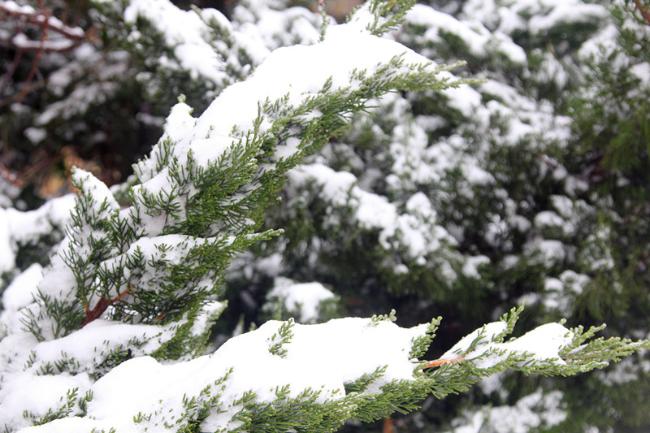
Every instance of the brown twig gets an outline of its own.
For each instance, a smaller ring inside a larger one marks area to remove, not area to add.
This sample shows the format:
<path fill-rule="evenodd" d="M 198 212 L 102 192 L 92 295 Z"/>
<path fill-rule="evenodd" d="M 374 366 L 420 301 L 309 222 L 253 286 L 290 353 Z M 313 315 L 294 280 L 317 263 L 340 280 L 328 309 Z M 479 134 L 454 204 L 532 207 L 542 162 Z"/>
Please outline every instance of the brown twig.
<path fill-rule="evenodd" d="M 12 78 L 25 52 L 35 52 L 27 77 L 22 83 L 18 94 L 0 100 L 0 106 L 4 106 L 14 102 L 20 102 L 31 92 L 41 84 L 32 82 L 39 72 L 38 67 L 44 54 L 50 52 L 64 52 L 75 48 L 94 34 L 88 34 L 78 27 L 71 27 L 66 25 L 60 20 L 52 15 L 52 11 L 46 8 L 43 1 L 39 0 L 36 9 L 30 6 L 20 6 L 13 2 L 0 1 L 0 16 L 13 17 L 18 24 L 14 34 L 7 39 L 0 40 L 2 44 L 16 49 L 13 63 L 7 70 L 0 83 L 0 87 L 4 87 L 7 82 Z M 36 26 L 40 33 L 38 40 L 32 40 L 23 31 L 23 25 Z M 48 37 L 54 32 L 63 37 L 54 40 Z"/>
<path fill-rule="evenodd" d="M 646 22 L 646 24 L 650 25 L 650 12 L 641 2 L 641 0 L 634 0 L 634 2 L 637 8 Z"/>
<path fill-rule="evenodd" d="M 110 299 L 104 298 L 102 297 L 96 305 L 91 309 L 88 308 L 88 305 L 84 305 L 84 309 L 85 317 L 81 325 L 84 326 L 100 317 L 105 311 L 108 307 L 120 301 L 129 295 L 131 291 L 130 285 L 126 290 L 120 293 L 114 297 Z"/>
<path fill-rule="evenodd" d="M 394 423 L 392 419 L 393 418 L 385 418 L 384 421 L 383 426 L 382 433 L 393 433 L 395 432 Z"/>
<path fill-rule="evenodd" d="M 441 366 L 455 364 L 464 361 L 464 357 L 463 356 L 459 356 L 459 357 L 448 359 L 443 359 L 443 358 L 428 362 L 424 367 L 424 369 L 428 369 L 432 368 L 441 367 Z"/>
<path fill-rule="evenodd" d="M 51 12 L 43 7 L 40 11 L 33 10 L 29 11 L 25 10 L 20 10 L 10 7 L 3 3 L 0 3 L 0 12 L 13 17 L 19 17 L 23 19 L 27 22 L 38 26 L 42 26 L 46 23 L 51 30 L 64 36 L 69 39 L 81 42 L 85 39 L 85 34 L 82 29 L 66 26 L 62 22 L 56 18 L 51 16 Z"/>
<path fill-rule="evenodd" d="M 28 86 L 32 81 L 38 69 L 39 64 L 43 54 L 43 48 L 46 42 L 49 28 L 49 16 L 46 11 L 44 23 L 42 29 L 40 37 L 39 49 L 37 50 L 31 65 L 30 70 L 25 81 L 24 85 L 21 90 L 18 94 L 13 100 L 17 102 L 20 102 L 26 97 L 29 92 L 29 87 Z"/>

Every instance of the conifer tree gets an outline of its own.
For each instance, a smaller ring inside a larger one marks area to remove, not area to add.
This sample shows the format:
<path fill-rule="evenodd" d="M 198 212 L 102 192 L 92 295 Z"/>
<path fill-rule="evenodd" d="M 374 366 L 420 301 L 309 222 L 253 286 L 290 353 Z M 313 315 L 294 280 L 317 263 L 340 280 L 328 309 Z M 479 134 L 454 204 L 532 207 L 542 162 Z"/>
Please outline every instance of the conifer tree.
<path fill-rule="evenodd" d="M 31 212 L 0 209 L 0 244 L 5 285 L 0 320 L 0 424 L 6 431 L 233 432 L 339 431 L 349 421 L 369 423 L 416 410 L 427 397 L 429 409 L 402 421 L 413 431 L 480 431 L 606 431 L 607 427 L 644 425 L 643 405 L 632 406 L 630 419 L 619 419 L 627 398 L 641 398 L 647 378 L 641 357 L 626 358 L 619 369 L 578 381 L 593 392 L 593 401 L 582 403 L 567 378 L 519 380 L 521 376 L 571 376 L 604 367 L 649 346 L 645 341 L 595 336 L 603 327 L 566 328 L 561 316 L 589 324 L 612 318 L 614 333 L 641 340 L 648 336 L 644 228 L 644 124 L 648 82 L 644 16 L 633 1 L 610 12 L 602 5 L 582 2 L 516 1 L 500 8 L 493 2 L 451 2 L 445 6 L 413 5 L 414 1 L 369 2 L 342 25 L 282 2 L 241 2 L 230 21 L 213 9 L 181 10 L 166 0 L 97 1 L 90 15 L 103 26 L 103 49 L 128 67 L 120 78 L 139 89 L 135 100 L 153 103 L 155 118 L 183 93 L 162 124 L 162 135 L 126 182 L 111 188 L 86 170 L 75 169 L 72 176 L 77 195 L 54 200 Z M 442 416 L 440 408 L 448 395 L 466 392 L 477 382 L 481 386 Z M 522 313 L 519 303 L 528 304 L 522 326 L 533 331 L 508 339 Z M 614 420 L 593 416 L 609 400 Z M 611 109 L 605 101 L 628 98 L 638 102 Z M 631 319 L 625 318 L 625 301 L 639 298 Z M 640 161 L 624 162 L 630 146 L 642 154 Z M 614 34 L 618 43 L 602 49 L 599 43 Z M 618 301 L 603 309 L 602 292 Z M 440 320 L 438 313 L 452 319 L 447 332 Z M 438 61 L 455 64 L 455 76 Z M 505 416 L 514 417 L 512 426 L 498 423 Z M 583 108 L 600 100 L 599 111 Z M 479 80 L 457 79 L 459 73 Z"/>

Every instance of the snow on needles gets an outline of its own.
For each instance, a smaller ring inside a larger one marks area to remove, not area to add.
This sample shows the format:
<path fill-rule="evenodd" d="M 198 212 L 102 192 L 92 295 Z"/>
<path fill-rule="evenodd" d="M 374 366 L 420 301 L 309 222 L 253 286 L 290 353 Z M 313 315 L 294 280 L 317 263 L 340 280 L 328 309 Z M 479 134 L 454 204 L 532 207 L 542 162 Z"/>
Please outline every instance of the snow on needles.
<path fill-rule="evenodd" d="M 0 252 L 0 274 L 13 270 L 15 263 L 15 255 L 19 245 L 34 243 L 40 238 L 48 235 L 57 230 L 62 230 L 68 220 L 69 214 L 74 204 L 74 196 L 72 194 L 51 200 L 36 210 L 22 212 L 12 208 L 4 209 L 0 208 Z"/>
<path fill-rule="evenodd" d="M 119 433 L 154 431 L 161 433 L 177 431 L 184 424 L 185 400 L 218 396 L 218 400 L 201 425 L 201 431 L 228 431 L 238 426 L 237 415 L 242 409 L 241 397 L 252 391 L 257 404 L 275 401 L 277 389 L 289 385 L 289 396 L 294 398 L 306 390 L 318 391 L 318 402 L 340 400 L 346 396 L 345 386 L 385 366 L 385 372 L 363 393 L 376 394 L 384 384 L 403 380 L 412 381 L 419 361 L 410 357 L 413 342 L 427 332 L 428 324 L 403 329 L 390 321 L 356 318 L 344 318 L 317 325 L 292 324 L 292 337 L 283 344 L 284 354 L 272 353 L 271 349 L 284 322 L 270 321 L 254 331 L 232 338 L 214 353 L 183 362 L 164 364 L 147 355 L 125 361 L 91 385 L 81 386 L 88 381 L 85 373 L 73 379 L 81 383 L 74 385 L 93 393 L 85 417 L 69 417 L 40 426 L 23 429 L 21 433 L 86 432 L 93 429 L 113 428 Z M 528 354 L 530 361 L 547 361 L 563 364 L 558 352 L 573 341 L 571 333 L 560 324 L 550 323 L 539 327 L 521 337 L 505 343 L 494 342 L 507 328 L 506 322 L 492 322 L 467 336 L 443 355 L 443 359 L 452 359 L 463 353 L 466 360 L 474 362 L 479 368 L 488 368 L 503 360 L 508 353 Z M 38 379 L 21 373 L 14 379 L 29 381 Z M 13 407 L 10 399 L 0 403 L 1 408 Z M 41 400 L 51 398 L 50 393 L 44 391 Z M 477 337 L 481 337 L 478 345 L 471 346 Z M 94 328 L 100 328 L 106 324 L 98 323 Z"/>
<path fill-rule="evenodd" d="M 500 338 L 507 329 L 507 323 L 503 321 L 488 323 L 462 338 L 459 342 L 446 352 L 441 358 L 452 360 L 460 356 L 464 359 L 472 361 L 480 368 L 489 368 L 504 360 L 510 355 L 529 355 L 527 362 L 549 362 L 559 365 L 564 365 L 565 361 L 560 356 L 561 349 L 570 345 L 574 338 L 574 334 L 562 325 L 558 323 L 548 323 L 540 326 L 519 337 L 503 343 L 498 342 Z"/>
<path fill-rule="evenodd" d="M 358 85 L 351 78 L 355 72 L 362 71 L 369 73 L 397 58 L 401 58 L 405 62 L 404 73 L 413 70 L 407 66 L 416 64 L 436 70 L 433 62 L 396 42 L 373 36 L 348 25 L 341 25 L 330 28 L 324 41 L 310 46 L 299 45 L 277 49 L 261 64 L 249 78 L 228 87 L 216 98 L 199 118 L 192 118 L 190 107 L 182 103 L 174 107 L 167 121 L 164 136 L 154 148 L 150 157 L 137 165 L 136 172 L 143 183 L 134 188 L 135 195 L 156 194 L 169 190 L 172 183 L 168 169 L 156 167 L 156 161 L 163 142 L 170 138 L 174 140 L 173 155 L 184 165 L 190 152 L 200 166 L 206 166 L 220 157 L 240 138 L 232 132 L 252 130 L 259 115 L 260 106 L 267 101 L 274 102 L 286 97 L 286 105 L 297 106 L 312 96 L 319 94 L 330 79 L 333 91 Z M 272 125 L 266 118 L 259 129 L 261 134 Z M 152 229 L 149 235 L 157 235 L 156 230 Z M 154 221 L 149 226 L 156 226 Z"/>
<path fill-rule="evenodd" d="M 231 339 L 213 354 L 174 364 L 162 364 L 150 357 L 142 357 L 126 361 L 98 380 L 90 389 L 93 394 L 86 417 L 68 418 L 41 426 L 24 429 L 23 433 L 36 433 L 64 431 L 71 433 L 111 427 L 120 433 L 145 431 L 174 432 L 180 427 L 177 423 L 185 409 L 183 402 L 186 398 L 199 397 L 206 387 L 211 388 L 210 396 L 221 390 L 220 410 L 213 410 L 201 426 L 201 431 L 212 431 L 237 427 L 233 417 L 243 408 L 237 401 L 246 391 L 254 391 L 258 402 L 270 402 L 276 400 L 276 388 L 290 385 L 290 397 L 297 397 L 303 390 L 311 389 L 320 392 L 319 401 L 336 400 L 346 396 L 344 386 L 385 365 L 386 370 L 373 389 L 395 380 L 413 380 L 417 361 L 409 358 L 413 339 L 425 335 L 427 324 L 409 328 L 402 328 L 389 321 L 374 322 L 370 319 L 348 318 L 335 320 L 319 325 L 293 325 L 293 339 L 284 346 L 287 350 L 285 358 L 269 352 L 270 342 L 283 322 L 271 321 L 256 330 Z M 147 415 L 140 424 L 133 421 L 139 413 Z"/>
<path fill-rule="evenodd" d="M 132 0 L 124 13 L 126 23 L 133 23 L 140 17 L 145 17 L 161 32 L 167 44 L 173 48 L 175 56 L 179 59 L 180 66 L 193 74 L 195 79 L 201 76 L 216 83 L 224 81 L 228 78 L 225 68 L 225 63 L 219 58 L 218 54 L 208 41 L 210 29 L 199 14 L 194 11 L 184 11 L 179 9 L 170 2 L 153 0 Z M 213 19 L 221 18 L 219 23 L 226 26 L 231 26 L 226 18 L 216 11 L 209 16 Z M 171 63 L 171 59 L 167 59 L 167 63 Z"/>

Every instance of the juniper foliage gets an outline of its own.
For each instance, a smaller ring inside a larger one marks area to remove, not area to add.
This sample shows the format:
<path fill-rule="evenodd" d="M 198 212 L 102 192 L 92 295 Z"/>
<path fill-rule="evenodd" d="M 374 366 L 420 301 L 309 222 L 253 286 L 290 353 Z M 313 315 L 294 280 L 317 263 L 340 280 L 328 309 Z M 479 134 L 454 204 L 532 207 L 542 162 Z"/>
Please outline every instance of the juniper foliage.
<path fill-rule="evenodd" d="M 325 43 L 342 28 L 303 9 L 243 0 L 230 21 L 211 9 L 180 10 L 167 1 L 95 2 L 90 17 L 102 26 L 102 50 L 128 73 L 116 73 L 106 96 L 86 105 L 86 115 L 112 107 L 117 89 L 137 89 L 134 99 L 154 110 L 141 117 L 163 135 L 125 183 L 111 188 L 85 170 L 73 172 L 76 199 L 59 199 L 30 214 L 7 209 L 0 216 L 13 223 L 28 216 L 42 222 L 37 230 L 8 237 L 11 260 L 1 264 L 8 285 L 3 296 L 0 419 L 8 432 L 43 424 L 32 431 L 150 431 L 338 431 L 350 420 L 371 423 L 398 413 L 417 413 L 398 422 L 416 431 L 491 428 L 502 413 L 536 412 L 531 429 L 574 431 L 646 424 L 644 406 L 628 404 L 644 391 L 644 343 L 612 335 L 643 339 L 647 316 L 644 230 L 647 94 L 646 27 L 633 1 L 613 7 L 612 15 L 598 3 L 570 2 L 581 14 L 568 14 L 558 2 L 515 2 L 497 11 L 494 2 L 450 2 L 443 11 L 409 1 L 371 1 L 352 15 L 347 25 L 356 36 L 393 39 L 453 68 L 412 62 L 409 53 L 385 57 L 370 69 L 354 68 L 343 78 L 322 79 L 297 97 L 290 85 L 280 97 L 258 99 L 253 116 L 225 131 L 218 125 L 229 117 L 209 118 L 211 101 L 251 82 L 281 45 Z M 571 323 L 613 323 L 610 335 L 601 326 L 563 328 L 564 322 L 541 326 L 518 339 L 506 340 L 523 310 L 506 310 L 516 303 L 529 304 L 523 319 L 526 328 L 567 315 Z M 48 111 L 53 123 L 68 119 L 62 107 L 73 104 L 89 76 L 80 76 Z M 630 383 L 614 371 L 557 382 L 539 377 L 572 376 L 608 366 L 625 358 L 620 371 L 633 371 Z M 58 391 L 39 396 L 38 407 L 15 391 L 56 383 Z M 61 240 L 44 271 L 27 254 L 29 248 L 47 251 Z M 313 364 L 338 384 L 313 382 L 300 374 Z M 156 372 L 169 389 L 150 396 L 147 372 Z M 338 365 L 358 349 L 366 364 L 340 380 L 354 360 Z M 343 319 L 309 327 L 296 321 L 319 322 L 336 315 L 373 315 L 371 319 Z M 336 336 L 317 349 L 304 343 L 324 329 Z M 467 392 L 481 384 L 441 416 L 445 396 Z M 268 389 L 244 380 L 267 367 Z M 431 315 L 433 308 L 452 322 L 446 332 Z M 196 386 L 179 386 L 177 372 L 192 376 Z M 270 317 L 287 321 L 270 321 L 255 331 L 232 337 Z M 73 54 L 86 67 L 95 58 L 80 50 Z M 180 94 L 184 94 L 164 123 L 160 117 Z M 598 48 L 603 37 L 616 34 L 616 44 Z M 323 61 L 318 67 L 336 72 L 336 61 Z M 459 81 L 449 71 L 481 78 Z M 584 402 L 579 387 L 590 389 L 590 400 Z M 187 50 L 206 54 L 197 63 Z M 207 377 L 193 366 L 210 365 Z M 132 134 L 134 124 L 124 121 L 123 130 Z M 196 119 L 191 108 L 206 112 Z M 630 148 L 641 157 L 630 161 Z M 34 299 L 17 296 L 21 289 Z"/>

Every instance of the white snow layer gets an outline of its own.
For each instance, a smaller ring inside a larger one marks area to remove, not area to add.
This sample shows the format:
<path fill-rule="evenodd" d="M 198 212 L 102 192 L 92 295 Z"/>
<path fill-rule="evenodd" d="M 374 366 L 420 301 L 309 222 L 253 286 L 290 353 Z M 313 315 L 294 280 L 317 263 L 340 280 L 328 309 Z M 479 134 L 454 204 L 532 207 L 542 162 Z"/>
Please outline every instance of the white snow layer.
<path fill-rule="evenodd" d="M 70 212 L 74 205 L 74 195 L 70 194 L 60 198 L 50 200 L 36 210 L 22 212 L 12 208 L 4 209 L 0 208 L 0 274 L 13 270 L 15 263 L 15 255 L 19 246 L 38 241 L 39 237 L 47 235 L 58 229 L 62 230 L 68 220 Z"/>
<path fill-rule="evenodd" d="M 438 11 L 425 5 L 416 4 L 407 12 L 406 22 L 427 28 L 423 38 L 435 42 L 441 42 L 446 34 L 450 34 L 460 39 L 468 48 L 471 54 L 478 57 L 484 57 L 493 53 L 499 53 L 515 64 L 523 64 L 526 60 L 526 54 L 524 50 L 513 42 L 508 35 L 500 31 L 490 32 L 483 24 L 478 21 L 465 22 L 443 12 Z"/>
<path fill-rule="evenodd" d="M 4 383 L 0 403 L 0 424 L 19 429 L 31 424 L 22 411 L 32 412 L 36 420 L 42 416 L 46 406 L 53 409 L 64 403 L 66 394 L 76 388 L 80 395 L 90 390 L 94 396 L 85 418 L 69 418 L 33 428 L 27 431 L 86 431 L 114 426 L 119 432 L 141 431 L 143 426 L 134 424 L 133 415 L 156 411 L 150 422 L 156 431 L 176 431 L 162 426 L 183 411 L 183 397 L 197 396 L 230 368 L 235 368 L 225 383 L 223 412 L 215 413 L 205 421 L 204 428 L 209 430 L 228 425 L 239 408 L 232 402 L 247 390 L 255 390 L 260 401 L 274 400 L 276 386 L 291 385 L 293 396 L 308 387 L 322 392 L 321 399 L 342 398 L 345 384 L 386 364 L 388 368 L 380 382 L 413 378 L 414 363 L 409 357 L 412 340 L 426 331 L 426 325 L 404 330 L 388 322 L 369 327 L 369 319 L 344 319 L 313 327 L 297 325 L 285 359 L 270 354 L 269 341 L 280 325 L 272 321 L 257 331 L 232 339 L 212 355 L 166 366 L 143 354 L 151 352 L 174 333 L 172 328 L 144 325 L 132 325 L 99 319 L 62 338 L 45 335 L 48 341 L 40 342 L 30 333 L 16 327 L 16 319 L 23 309 L 39 315 L 34 303 L 23 305 L 28 295 L 12 289 L 5 300 L 8 334 L 0 342 L 0 382 Z M 297 46 L 275 50 L 249 79 L 225 89 L 198 119 L 191 117 L 191 108 L 181 103 L 175 106 L 167 121 L 163 139 L 170 138 L 175 142 L 174 153 L 184 163 L 190 150 L 199 164 L 204 165 L 222 155 L 236 139 L 231 132 L 250 130 L 257 119 L 259 104 L 288 96 L 287 103 L 295 106 L 319 92 L 330 79 L 334 90 L 358 85 L 350 78 L 354 72 L 364 70 L 370 73 L 398 56 L 407 63 L 433 66 L 432 62 L 395 42 L 369 35 L 351 26 L 330 27 L 326 40 L 313 46 Z M 60 255 L 54 255 L 51 265 L 37 284 L 38 290 L 53 298 L 68 301 L 74 298 L 74 277 Z M 108 188 L 87 172 L 76 170 L 73 177 L 83 183 L 83 192 L 94 198 L 91 218 L 105 218 L 110 213 L 119 212 L 120 217 L 129 215 L 133 208 L 120 210 Z M 143 192 L 161 193 L 172 184 L 167 169 L 156 167 L 157 145 L 150 159 L 137 166 L 142 184 L 134 189 L 136 203 Z M 13 251 L 12 245 L 27 236 L 21 236 L 26 215 L 3 209 L 0 215 L 0 241 L 9 245 L 8 251 Z M 136 358 L 119 365 L 91 386 L 88 376 L 96 373 L 111 352 L 129 349 Z M 165 4 L 135 0 L 129 13 L 161 14 L 158 23 L 166 23 Z M 60 207 L 51 203 L 29 215 L 46 233 L 51 231 L 48 218 L 59 215 Z M 148 235 L 136 244 L 154 254 L 157 242 L 167 241 L 169 237 L 156 237 L 163 226 L 152 220 Z M 60 363 L 73 363 L 75 374 L 42 375 Z M 171 35 L 182 27 L 191 33 L 195 18 L 187 16 L 187 22 L 169 22 Z M 185 39 L 176 47 L 184 53 L 196 53 L 196 44 Z M 25 276 L 24 290 L 33 293 L 38 275 Z M 37 391 L 41 395 L 31 400 L 20 396 Z M 65 251 L 71 244 L 67 237 L 58 250 Z M 1 264 L 7 268 L 13 267 L 13 256 Z M 271 125 L 262 123 L 262 132 Z M 104 235 L 97 230 L 92 236 Z M 369 221 L 378 215 L 367 215 Z"/>
<path fill-rule="evenodd" d="M 451 429 L 444 433 L 479 433 L 487 431 L 495 433 L 526 433 L 544 427 L 552 427 L 564 421 L 568 415 L 563 406 L 563 394 L 559 391 L 553 391 L 546 394 L 539 390 L 520 399 L 512 406 L 507 405 L 494 407 L 484 406 L 475 411 L 466 411 L 463 417 L 453 420 Z"/>
<path fill-rule="evenodd" d="M 436 212 L 428 198 L 422 193 L 417 193 L 411 196 L 405 205 L 407 212 L 400 213 L 396 204 L 391 202 L 384 196 L 363 190 L 357 183 L 356 177 L 350 173 L 341 171 L 338 172 L 322 164 L 305 164 L 289 172 L 289 181 L 293 188 L 313 184 L 320 188 L 322 197 L 335 208 L 350 208 L 355 222 L 362 228 L 368 230 L 378 229 L 381 246 L 388 250 L 404 250 L 408 258 L 424 264 L 427 255 L 437 250 L 444 244 L 454 245 L 457 241 L 441 226 L 436 224 L 437 220 Z"/>
<path fill-rule="evenodd" d="M 22 433 L 80 432 L 112 427 L 119 433 L 141 432 L 147 429 L 161 433 L 176 431 L 181 425 L 185 399 L 196 397 L 200 400 L 220 393 L 218 410 L 214 409 L 201 425 L 202 432 L 237 427 L 234 418 L 243 408 L 237 400 L 249 391 L 255 392 L 255 402 L 275 401 L 277 388 L 289 385 L 291 398 L 308 389 L 320 392 L 318 402 L 342 399 L 345 395 L 345 386 L 385 365 L 386 371 L 366 392 L 379 392 L 382 385 L 397 380 L 413 380 L 418 360 L 409 358 L 413 340 L 426 334 L 427 324 L 410 328 L 402 328 L 389 321 L 374 322 L 370 319 L 344 318 L 317 325 L 293 324 L 291 340 L 284 344 L 285 357 L 271 353 L 270 348 L 277 340 L 278 331 L 283 322 L 270 321 L 254 331 L 232 338 L 212 354 L 182 362 L 163 364 L 148 356 L 134 358 L 119 365 L 93 384 L 88 384 L 86 372 L 75 376 L 62 375 L 45 378 L 22 372 L 9 376 L 10 390 L 35 381 L 55 380 L 54 388 L 42 389 L 38 400 L 20 399 L 7 391 L 0 395 L 0 420 L 12 421 L 18 410 L 41 410 L 41 405 L 50 404 L 70 387 L 93 392 L 85 417 L 70 417 L 40 426 L 23 429 Z M 442 359 L 455 359 L 460 355 L 480 368 L 491 367 L 512 353 L 529 355 L 535 361 L 563 363 L 558 352 L 572 341 L 572 333 L 556 322 L 543 325 L 518 338 L 505 343 L 496 343 L 495 338 L 506 330 L 506 322 L 492 322 L 465 337 L 444 355 Z M 94 328 L 113 326 L 100 321 Z M 479 335 L 482 340 L 466 353 Z M 137 423 L 138 414 L 147 415 Z"/>
<path fill-rule="evenodd" d="M 282 302 L 285 309 L 289 312 L 298 314 L 297 320 L 301 323 L 314 323 L 319 317 L 319 305 L 324 301 L 335 299 L 335 295 L 321 284 L 317 282 L 305 283 L 297 283 L 287 278 L 277 277 L 273 289 L 268 293 L 267 298 L 268 301 L 278 300 Z"/>
<path fill-rule="evenodd" d="M 174 107 L 166 123 L 165 133 L 161 141 L 170 138 L 175 142 L 173 153 L 183 165 L 190 151 L 198 163 L 204 166 L 222 156 L 238 138 L 234 131 L 250 131 L 259 114 L 259 106 L 266 101 L 274 102 L 286 96 L 286 105 L 297 106 L 310 97 L 320 93 L 325 83 L 331 79 L 333 90 L 359 85 L 350 78 L 355 71 L 371 72 L 400 56 L 406 64 L 419 64 L 434 69 L 434 63 L 398 43 L 361 32 L 349 25 L 341 25 L 330 28 L 324 41 L 310 46 L 295 46 L 277 49 L 260 65 L 250 77 L 227 88 L 217 97 L 199 118 L 192 118 L 190 106 L 180 103 Z M 161 151 L 158 145 L 153 150 L 150 158 L 138 164 L 136 170 L 142 184 L 135 187 L 136 201 L 138 196 L 147 192 L 157 194 L 170 188 L 171 181 L 167 168 L 157 169 L 155 155 Z M 163 227 L 155 221 L 149 221 L 149 235 L 157 235 Z M 260 128 L 260 134 L 270 127 L 271 123 L 265 119 Z"/>
<path fill-rule="evenodd" d="M 565 362 L 560 355 L 561 349 L 571 344 L 573 340 L 573 333 L 559 323 L 548 323 L 540 326 L 519 337 L 503 343 L 497 342 L 498 338 L 507 328 L 506 322 L 499 321 L 487 324 L 464 337 L 441 357 L 441 359 L 453 360 L 461 357 L 466 360 L 472 360 L 480 368 L 488 368 L 504 360 L 511 354 L 520 355 L 527 354 L 532 357 L 532 361 L 545 361 L 564 366 Z"/>
<path fill-rule="evenodd" d="M 230 38 L 248 48 L 246 53 L 254 55 L 256 62 L 261 62 L 268 52 L 261 41 L 254 38 L 247 37 L 235 32 L 227 18 L 217 10 L 208 8 L 199 11 L 191 10 L 186 11 L 178 8 L 171 2 L 167 0 L 130 0 L 124 12 L 125 22 L 132 24 L 136 23 L 139 18 L 144 18 L 162 35 L 167 46 L 171 48 L 176 59 L 170 59 L 163 56 L 158 60 L 162 65 L 171 68 L 177 68 L 190 73 L 193 79 L 207 79 L 210 83 L 221 84 L 231 81 L 227 69 L 228 59 L 221 57 L 230 51 L 221 39 Z M 131 39 L 136 41 L 142 36 L 136 31 L 132 31 Z M 224 33 L 225 36 L 216 34 L 215 29 Z"/>
<path fill-rule="evenodd" d="M 388 320 L 375 324 L 370 319 L 349 318 L 335 320 L 319 325 L 294 325 L 292 342 L 286 344 L 286 358 L 271 354 L 269 350 L 270 342 L 283 322 L 270 321 L 257 330 L 232 338 L 213 354 L 174 364 L 162 364 L 150 357 L 141 357 L 124 362 L 97 381 L 90 389 L 93 395 L 86 417 L 68 418 L 20 431 L 34 433 L 66 431 L 70 433 L 113 427 L 118 433 L 141 432 L 147 427 L 156 432 L 175 432 L 179 426 L 175 423 L 184 411 L 183 398 L 199 397 L 205 387 L 210 387 L 212 396 L 222 389 L 221 410 L 212 412 L 201 426 L 202 432 L 234 427 L 232 418 L 242 409 L 235 401 L 247 391 L 254 391 L 258 402 L 270 402 L 276 399 L 275 390 L 289 384 L 292 398 L 309 388 L 320 392 L 319 401 L 342 399 L 345 395 L 344 385 L 385 365 L 386 371 L 373 388 L 395 380 L 412 380 L 418 361 L 409 358 L 413 339 L 426 334 L 427 324 L 408 329 L 401 328 Z M 153 415 L 138 425 L 133 418 L 139 413 Z M 214 383 L 231 371 L 220 388 Z M 43 388 L 42 393 L 48 396 L 49 392 Z"/>

